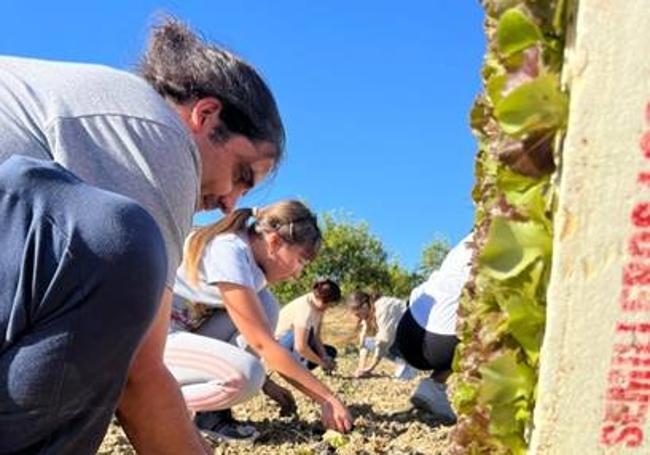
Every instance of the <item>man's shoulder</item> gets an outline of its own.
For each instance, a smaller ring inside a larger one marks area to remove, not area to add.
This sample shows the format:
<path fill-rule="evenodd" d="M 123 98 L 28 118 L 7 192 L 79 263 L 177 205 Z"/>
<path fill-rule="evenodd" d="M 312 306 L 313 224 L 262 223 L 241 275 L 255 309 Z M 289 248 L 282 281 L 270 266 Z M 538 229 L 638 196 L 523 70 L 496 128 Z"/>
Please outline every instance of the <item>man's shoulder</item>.
<path fill-rule="evenodd" d="M 37 59 L 8 56 L 0 56 L 0 82 L 6 85 L 15 95 L 25 100 L 34 99 L 30 106 L 43 108 L 44 123 L 63 118 L 83 118 L 109 116 L 122 116 L 144 121 L 158 123 L 186 134 L 179 117 L 170 106 L 153 88 L 148 82 L 133 73 L 101 64 Z"/>

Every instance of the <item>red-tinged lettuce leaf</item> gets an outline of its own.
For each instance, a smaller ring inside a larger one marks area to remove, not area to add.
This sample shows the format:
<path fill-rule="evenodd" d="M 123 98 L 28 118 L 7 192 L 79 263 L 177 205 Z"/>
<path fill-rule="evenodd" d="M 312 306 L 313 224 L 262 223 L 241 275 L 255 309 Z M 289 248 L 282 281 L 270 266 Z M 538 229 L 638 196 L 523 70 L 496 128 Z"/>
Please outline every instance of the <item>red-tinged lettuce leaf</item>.
<path fill-rule="evenodd" d="M 507 202 L 513 206 L 519 213 L 523 213 L 527 218 L 541 223 L 546 226 L 548 231 L 550 231 L 550 219 L 547 213 L 548 211 L 550 188 L 550 178 L 547 176 L 537 179 L 529 178 L 506 169 L 498 174 L 496 181 L 496 185 L 505 195 Z"/>
<path fill-rule="evenodd" d="M 564 129 L 566 123 L 568 107 L 568 101 L 566 95 L 561 92 L 557 75 L 544 74 L 515 88 L 496 104 L 494 114 L 504 132 L 510 135 L 517 137 L 534 131 Z"/>

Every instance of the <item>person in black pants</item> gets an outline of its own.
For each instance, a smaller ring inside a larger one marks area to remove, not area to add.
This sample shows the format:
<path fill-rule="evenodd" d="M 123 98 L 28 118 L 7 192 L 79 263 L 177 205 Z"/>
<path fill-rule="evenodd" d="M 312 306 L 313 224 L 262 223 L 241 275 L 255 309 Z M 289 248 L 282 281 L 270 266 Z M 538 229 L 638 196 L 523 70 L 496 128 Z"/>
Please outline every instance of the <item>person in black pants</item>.
<path fill-rule="evenodd" d="M 411 397 L 411 402 L 417 407 L 431 413 L 444 424 L 453 424 L 457 420 L 447 396 L 445 383 L 450 373 L 455 349 L 459 341 L 455 333 L 459 300 L 463 289 L 469 277 L 473 252 L 471 235 L 464 239 L 448 253 L 439 270 L 433 272 L 427 281 L 414 289 L 411 293 L 408 306 L 398 325 L 395 341 L 395 349 L 406 362 L 419 370 L 432 371 L 431 376 L 421 381 Z"/>

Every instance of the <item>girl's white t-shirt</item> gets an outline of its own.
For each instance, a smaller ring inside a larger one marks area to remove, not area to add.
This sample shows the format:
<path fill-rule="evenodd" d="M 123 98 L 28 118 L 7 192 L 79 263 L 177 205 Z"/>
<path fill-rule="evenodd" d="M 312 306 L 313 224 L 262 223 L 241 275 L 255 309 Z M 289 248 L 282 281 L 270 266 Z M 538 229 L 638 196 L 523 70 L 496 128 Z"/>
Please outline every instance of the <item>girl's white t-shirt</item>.
<path fill-rule="evenodd" d="M 444 335 L 455 335 L 459 300 L 463 289 L 469 277 L 471 266 L 472 250 L 467 243 L 472 241 L 471 233 L 451 250 L 445 258 L 439 269 L 433 272 L 427 281 L 415 288 L 411 293 L 409 301 L 409 309 L 416 322 L 428 332 Z"/>
<path fill-rule="evenodd" d="M 218 235 L 211 240 L 206 246 L 198 267 L 198 285 L 194 285 L 190 282 L 183 267 L 178 270 L 173 289 L 174 294 L 186 300 L 202 304 L 209 307 L 224 308 L 223 299 L 216 283 L 230 283 L 250 288 L 257 293 L 266 287 L 267 283 L 263 272 L 256 262 L 246 234 L 227 233 Z"/>

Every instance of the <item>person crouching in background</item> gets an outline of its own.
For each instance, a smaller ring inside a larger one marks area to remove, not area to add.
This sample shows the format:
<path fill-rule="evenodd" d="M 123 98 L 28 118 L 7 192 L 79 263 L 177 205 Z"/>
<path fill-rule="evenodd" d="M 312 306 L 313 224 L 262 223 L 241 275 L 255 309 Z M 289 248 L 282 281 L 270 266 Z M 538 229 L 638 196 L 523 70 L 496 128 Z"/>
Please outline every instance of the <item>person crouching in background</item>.
<path fill-rule="evenodd" d="M 380 296 L 362 291 L 355 291 L 347 298 L 348 308 L 357 319 L 360 328 L 359 343 L 359 355 L 358 366 L 354 373 L 355 378 L 369 377 L 385 356 L 398 363 L 394 376 L 401 379 L 409 379 L 413 377 L 415 372 L 399 358 L 393 346 L 398 325 L 407 308 L 406 302 L 394 297 Z M 368 357 L 371 351 L 373 356 Z"/>
<path fill-rule="evenodd" d="M 312 291 L 295 299 L 281 309 L 275 336 L 285 348 L 296 353 L 299 357 L 301 362 L 311 370 L 319 366 L 328 374 L 336 368 L 335 360 L 337 352 L 333 346 L 323 344 L 321 336 L 321 328 L 324 314 L 331 304 L 338 302 L 341 297 L 341 292 L 337 283 L 330 279 L 323 278 L 316 280 L 312 287 Z"/>

